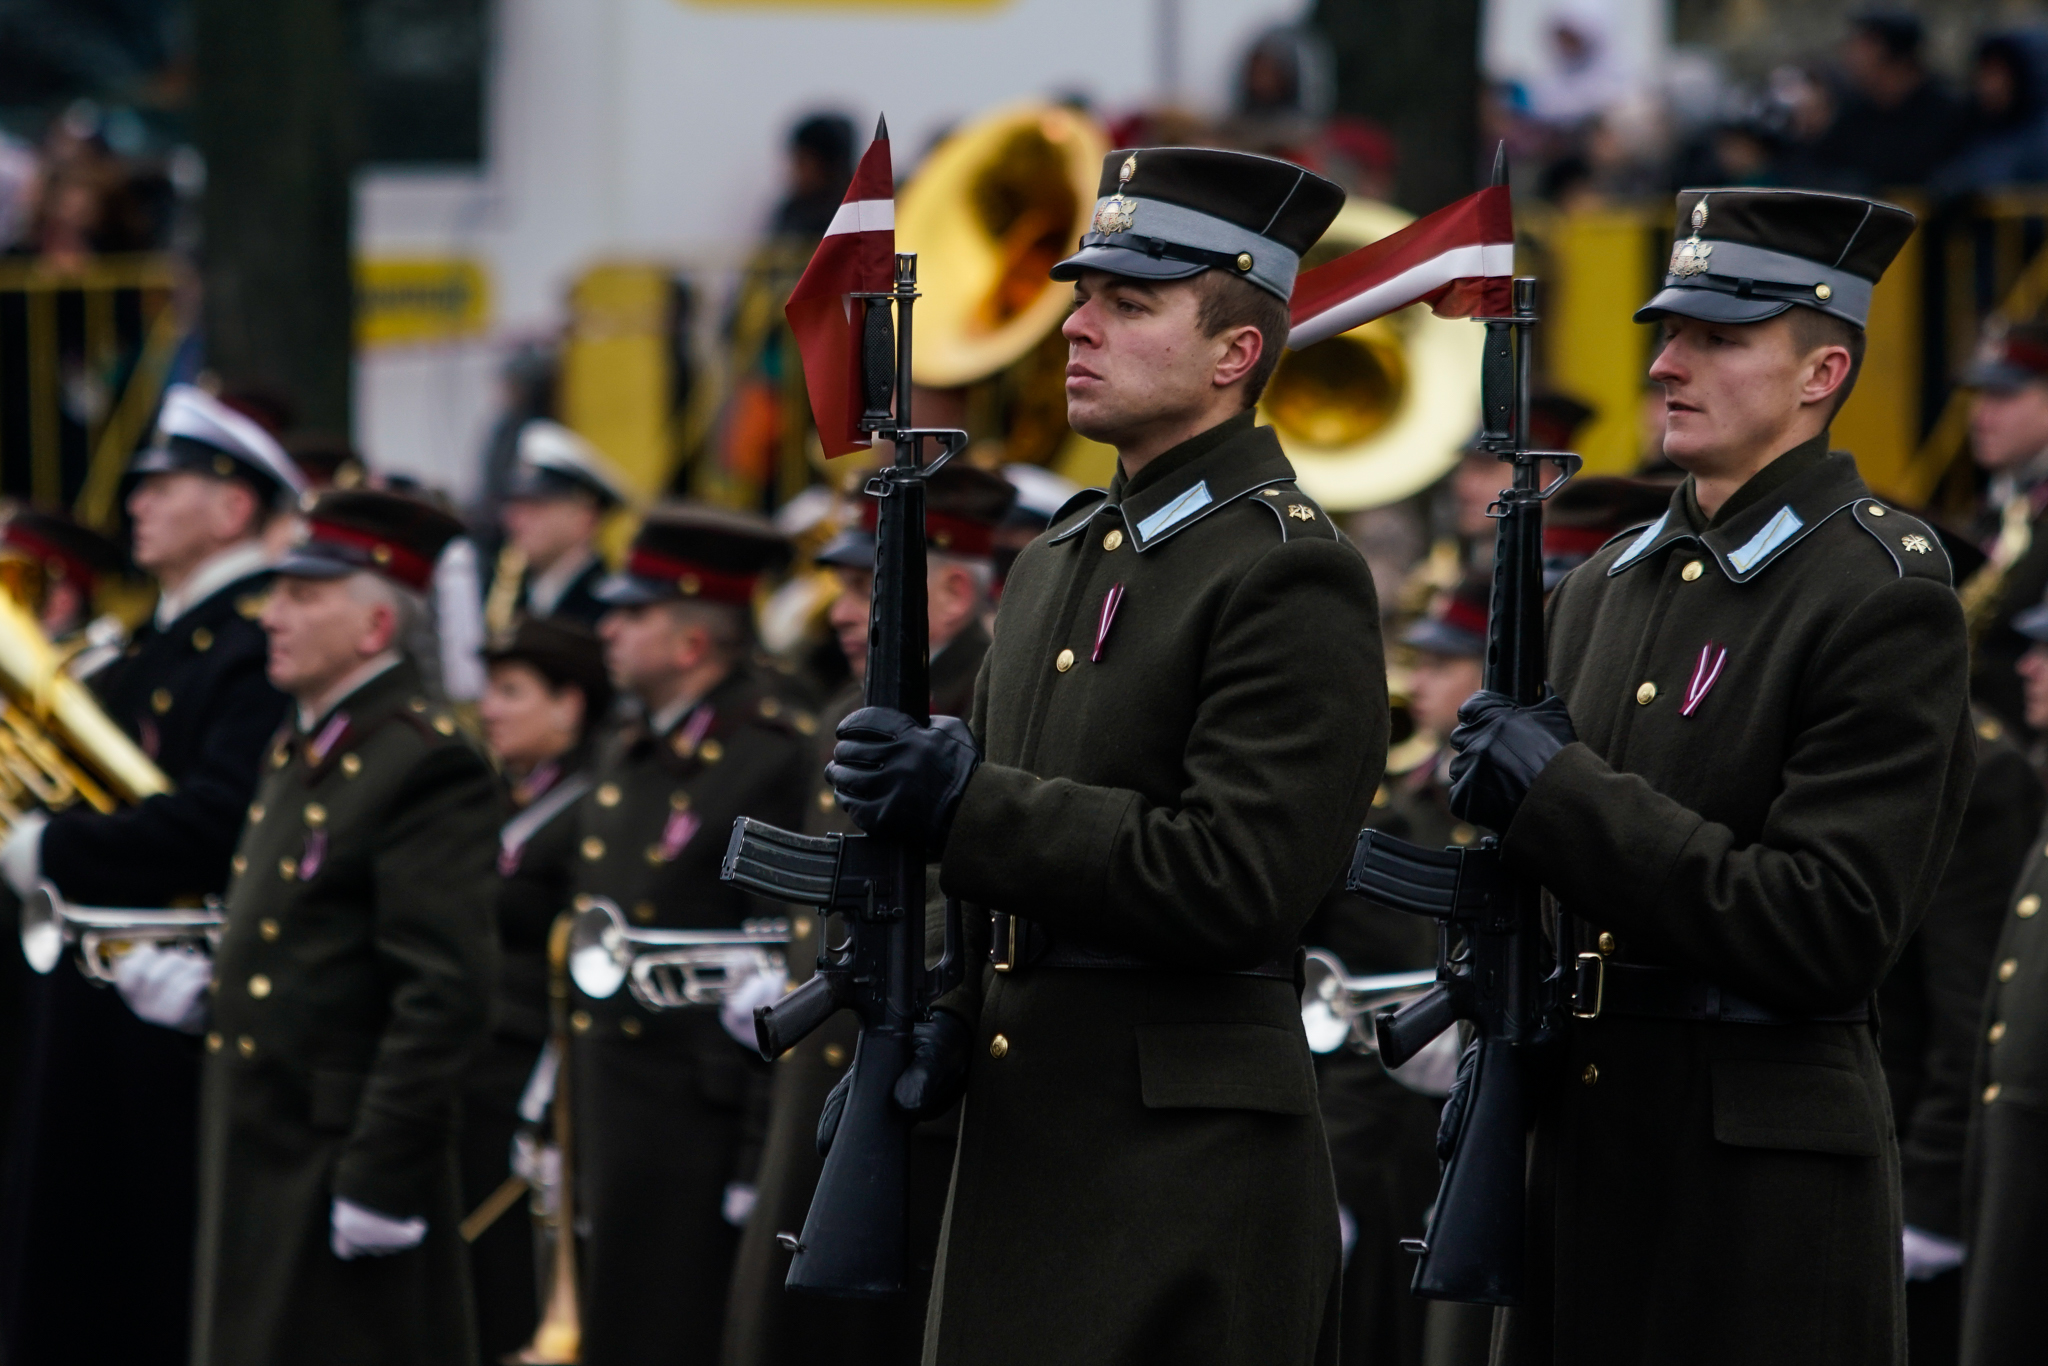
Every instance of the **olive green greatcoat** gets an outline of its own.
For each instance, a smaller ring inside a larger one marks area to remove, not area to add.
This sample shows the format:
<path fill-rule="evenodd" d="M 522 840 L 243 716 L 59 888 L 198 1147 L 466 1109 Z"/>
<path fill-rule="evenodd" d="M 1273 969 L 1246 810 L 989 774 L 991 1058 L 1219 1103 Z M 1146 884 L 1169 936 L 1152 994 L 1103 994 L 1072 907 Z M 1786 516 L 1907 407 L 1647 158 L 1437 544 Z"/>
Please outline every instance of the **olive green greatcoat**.
<path fill-rule="evenodd" d="M 1549 669 L 1578 735 L 1538 776 L 1503 841 L 1507 867 L 1541 880 L 1577 925 L 1572 950 L 1593 951 L 1608 931 L 1615 962 L 1660 965 L 1796 1019 L 1849 1012 L 1870 998 L 1935 893 L 1970 790 L 1973 754 L 1963 623 L 1940 542 L 1926 525 L 1872 499 L 1847 455 L 1826 452 L 1825 434 L 1768 464 L 1707 520 L 1682 484 L 1661 521 L 1610 543 L 1562 582 L 1549 605 Z M 1503 1359 L 1514 1364 L 1722 1363 L 1866 1366 L 1903 1359 L 1898 1155 L 1873 1024 L 1700 1022 L 1609 1013 L 1574 1025 L 1543 1081 L 1531 1189 L 1530 1277 L 1521 1308 L 1508 1312 Z"/>
<path fill-rule="evenodd" d="M 945 1003 L 973 1022 L 972 1071 L 925 1344 L 926 1361 L 991 1366 L 1165 1362 L 1275 1365 L 1333 1359 L 1339 1241 L 1335 1194 L 1294 982 L 1243 971 L 1293 953 L 1302 927 L 1343 866 L 1381 775 L 1388 729 L 1374 587 L 1363 560 L 1299 488 L 1273 434 L 1244 414 L 1158 457 L 1133 478 L 1077 498 L 1015 564 L 971 721 L 986 757 L 966 789 L 943 853 L 943 888 L 970 903 L 968 925 L 986 940 L 988 907 L 1020 915 L 1067 950 L 1140 956 L 1152 970 L 1037 966 L 977 974 Z M 1120 584 L 1124 595 L 1104 631 L 1104 600 Z"/>
<path fill-rule="evenodd" d="M 2020 1366 L 2038 1362 L 2048 1341 L 2048 1298 L 2042 1294 L 2041 1270 L 2048 1265 L 2048 913 L 2048 825 L 2037 834 L 2008 905 L 1994 956 L 1981 1020 L 1964 1179 L 1963 1238 L 1970 1250 L 1964 1268 L 1961 1362 L 1965 1366 Z"/>
<path fill-rule="evenodd" d="M 582 1301 L 584 1366 L 663 1366 L 715 1358 L 739 1231 L 724 1220 L 721 1201 L 727 1184 L 754 1180 L 769 1065 L 726 1033 L 712 1005 L 652 1013 L 623 988 L 606 1000 L 574 994 L 571 1085 L 582 1207 L 589 1220 Z M 815 719 L 771 690 L 750 668 L 732 673 L 660 736 L 632 723 L 616 736 L 598 767 L 596 788 L 579 805 L 581 832 L 575 890 L 615 900 L 631 925 L 696 930 L 737 929 L 745 919 L 787 912 L 719 880 L 719 868 L 735 818 L 748 815 L 785 828 L 797 826 L 815 780 Z"/>
<path fill-rule="evenodd" d="M 193 1358 L 197 1366 L 459 1366 L 476 1358 L 456 1174 L 456 1122 L 462 1072 L 486 1034 L 495 969 L 492 905 L 500 796 L 487 762 L 424 697 L 416 669 L 404 662 L 366 683 L 336 708 L 347 728 L 282 734 L 271 750 L 234 862 L 226 932 L 219 947 L 202 1098 L 200 1201 Z M 429 1229 L 423 1246 L 389 1256 L 339 1260 L 329 1248 L 331 1201 L 337 1196 L 397 1218 L 425 1217 Z"/>

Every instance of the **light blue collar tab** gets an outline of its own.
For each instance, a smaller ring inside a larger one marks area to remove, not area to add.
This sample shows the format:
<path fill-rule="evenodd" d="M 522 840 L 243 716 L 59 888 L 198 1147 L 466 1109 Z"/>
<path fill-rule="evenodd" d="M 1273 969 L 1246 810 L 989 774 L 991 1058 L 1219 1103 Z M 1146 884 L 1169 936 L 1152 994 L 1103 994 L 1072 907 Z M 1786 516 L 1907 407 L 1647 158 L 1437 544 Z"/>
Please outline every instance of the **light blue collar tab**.
<path fill-rule="evenodd" d="M 1201 480 L 1135 525 L 1140 540 L 1151 541 L 1208 506 L 1213 500 L 1206 481 Z"/>
<path fill-rule="evenodd" d="M 1782 508 L 1746 543 L 1728 554 L 1728 561 L 1738 573 L 1746 573 L 1798 532 L 1804 523 L 1788 504 Z"/>
<path fill-rule="evenodd" d="M 1620 569 L 1633 561 L 1648 549 L 1665 530 L 1670 518 L 1670 513 L 1668 509 L 1659 519 L 1644 530 L 1617 559 L 1611 567 L 1609 572 Z"/>

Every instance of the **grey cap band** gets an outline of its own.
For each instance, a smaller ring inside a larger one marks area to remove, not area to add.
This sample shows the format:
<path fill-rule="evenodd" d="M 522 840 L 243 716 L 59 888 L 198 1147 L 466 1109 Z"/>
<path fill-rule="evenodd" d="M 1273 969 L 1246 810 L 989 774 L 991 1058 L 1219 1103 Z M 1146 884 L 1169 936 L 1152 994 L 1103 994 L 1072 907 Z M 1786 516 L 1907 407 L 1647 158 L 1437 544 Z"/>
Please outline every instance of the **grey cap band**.
<path fill-rule="evenodd" d="M 1663 290 L 1637 314 L 1640 321 L 1645 312 L 1684 312 L 1673 297 L 1688 292 L 1707 292 L 1753 299 L 1766 308 L 1765 317 L 1793 304 L 1806 305 L 1861 327 L 1866 326 L 1874 285 L 1863 277 L 1798 256 L 1743 243 L 1702 238 L 1702 246 L 1708 248 L 1705 273 L 1686 276 L 1666 274 Z"/>
<path fill-rule="evenodd" d="M 1082 250 L 1054 266 L 1053 279 L 1070 280 L 1082 269 L 1160 276 L 1158 271 L 1120 272 L 1117 259 L 1132 253 L 1155 260 L 1159 257 L 1149 246 L 1155 241 L 1187 247 L 1233 262 L 1241 255 L 1251 256 L 1251 269 L 1235 273 L 1285 300 L 1290 298 L 1299 266 L 1298 255 L 1278 242 L 1225 219 L 1167 202 L 1124 193 L 1121 198 L 1131 211 L 1131 228 L 1114 236 L 1090 232 L 1083 240 Z M 1178 275 L 1191 275 L 1209 266 L 1196 264 Z M 1098 218 L 1109 196 L 1097 200 L 1096 211 Z"/>

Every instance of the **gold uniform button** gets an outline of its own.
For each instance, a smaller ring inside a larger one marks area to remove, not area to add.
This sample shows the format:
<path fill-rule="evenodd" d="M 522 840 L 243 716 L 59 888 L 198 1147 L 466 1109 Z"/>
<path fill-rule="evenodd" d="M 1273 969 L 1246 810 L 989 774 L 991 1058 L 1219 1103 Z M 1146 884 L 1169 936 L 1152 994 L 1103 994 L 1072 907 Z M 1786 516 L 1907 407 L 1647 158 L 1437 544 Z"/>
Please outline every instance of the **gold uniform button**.
<path fill-rule="evenodd" d="M 1987 1104 L 1994 1102 L 2000 1093 L 2001 1085 L 1994 1081 L 1983 1089 L 1982 1096 L 1983 1102 Z"/>
<path fill-rule="evenodd" d="M 1121 529 L 1113 528 L 1103 536 L 1102 546 L 1105 551 L 1114 552 L 1123 544 L 1124 537 Z"/>
<path fill-rule="evenodd" d="M 836 1068 L 843 1066 L 846 1061 L 846 1052 L 843 1046 L 835 1043 L 825 1045 L 822 1053 L 823 1059 L 827 1065 Z"/>
<path fill-rule="evenodd" d="M 792 921 L 792 928 L 795 935 L 799 938 L 808 937 L 812 930 L 812 921 L 810 917 L 799 915 Z"/>
<path fill-rule="evenodd" d="M 205 1042 L 206 1049 L 210 1053 L 219 1053 L 224 1045 L 224 1039 L 221 1033 L 214 1031 L 207 1034 Z"/>
<path fill-rule="evenodd" d="M 1450 833 L 1450 839 L 1454 845 L 1465 846 L 1472 844 L 1477 838 L 1477 829 L 1467 824 L 1460 823 L 1454 826 Z"/>
<path fill-rule="evenodd" d="M 715 738 L 707 739 L 699 746 L 698 754 L 703 763 L 710 764 L 718 763 L 723 758 L 723 750 L 721 742 Z"/>
<path fill-rule="evenodd" d="M 2006 1022 L 2000 1021 L 1993 1024 L 1990 1028 L 1987 1035 L 1988 1041 L 1994 1045 L 2001 1042 L 2006 1032 Z"/>
<path fill-rule="evenodd" d="M 660 844 L 649 844 L 645 850 L 645 859 L 651 866 L 661 866 L 666 860 L 665 851 Z"/>
<path fill-rule="evenodd" d="M 214 643 L 214 637 L 210 630 L 202 626 L 195 629 L 190 638 L 190 642 L 195 650 L 202 653 L 208 651 Z"/>
<path fill-rule="evenodd" d="M 264 819 L 266 808 L 261 802 L 255 802 L 249 807 L 248 819 L 251 824 L 258 824 Z"/>
<path fill-rule="evenodd" d="M 1874 503 L 1867 506 L 1867 510 L 1871 516 L 1881 517 L 1887 514 L 1887 509 L 1880 505 Z"/>
<path fill-rule="evenodd" d="M 794 714 L 792 724 L 801 735 L 809 736 L 815 733 L 817 725 L 816 718 L 809 713 L 800 711 Z"/>
<path fill-rule="evenodd" d="M 691 806 L 691 797 L 687 791 L 678 790 L 670 793 L 669 804 L 673 812 L 682 812 L 689 810 Z"/>
<path fill-rule="evenodd" d="M 248 994 L 254 999 L 259 1000 L 265 999 L 271 994 L 273 986 L 272 981 L 265 975 L 260 973 L 252 976 L 247 983 Z"/>
<path fill-rule="evenodd" d="M 652 903 L 643 901 L 635 904 L 631 911 L 631 915 L 639 924 L 652 924 L 655 918 L 656 912 Z"/>
<path fill-rule="evenodd" d="M 1384 784 L 1377 787 L 1371 804 L 1374 809 L 1383 809 L 1390 805 L 1390 796 Z"/>
<path fill-rule="evenodd" d="M 245 1034 L 238 1037 L 236 1047 L 239 1054 L 246 1059 L 254 1057 L 257 1050 L 256 1041 L 251 1036 Z"/>
<path fill-rule="evenodd" d="M 272 767 L 281 769 L 290 762 L 290 750 L 281 744 L 272 751 L 271 759 Z"/>
<path fill-rule="evenodd" d="M 428 709 L 428 701 L 423 697 L 414 697 L 408 701 L 409 709 L 418 714 L 424 714 Z"/>
<path fill-rule="evenodd" d="M 1588 1063 L 1583 1068 L 1581 1074 L 1581 1083 L 1589 1087 L 1597 1084 L 1599 1077 L 1599 1070 L 1596 1064 Z"/>
<path fill-rule="evenodd" d="M 1997 970 L 1997 980 L 2002 983 L 2011 981 L 2016 974 L 2019 966 L 2017 958 L 2008 958 L 1999 964 Z"/>
<path fill-rule="evenodd" d="M 237 854 L 232 858 L 231 865 L 233 873 L 238 876 L 246 872 L 248 861 L 245 855 Z"/>
<path fill-rule="evenodd" d="M 150 703 L 153 711 L 160 715 L 167 713 L 173 704 L 172 694 L 166 688 L 158 688 L 151 694 Z"/>
<path fill-rule="evenodd" d="M 597 789 L 595 799 L 599 806 L 607 808 L 615 807 L 619 804 L 622 795 L 619 786 L 612 782 L 606 782 Z"/>
<path fill-rule="evenodd" d="M 1055 662 L 1056 670 L 1063 673 L 1068 671 L 1073 667 L 1075 660 L 1075 653 L 1070 649 L 1062 649 L 1057 656 Z"/>
<path fill-rule="evenodd" d="M 444 714 L 436 717 L 432 723 L 435 730 L 444 737 L 452 737 L 455 733 L 456 728 L 455 723 L 450 716 Z"/>
<path fill-rule="evenodd" d="M 766 719 L 773 719 L 779 716 L 782 710 L 782 703 L 777 699 L 772 697 L 762 698 L 758 708 L 760 716 Z"/>
<path fill-rule="evenodd" d="M 1000 1059 L 1006 1056 L 1009 1050 L 1009 1042 L 1004 1034 L 998 1033 L 993 1036 L 989 1045 L 989 1055 L 995 1059 Z"/>
<path fill-rule="evenodd" d="M 1978 723 L 1977 732 L 1980 737 L 1988 741 L 1998 739 L 2002 733 L 2001 728 L 1995 720 L 1987 718 Z"/>
<path fill-rule="evenodd" d="M 1647 705 L 1655 699 L 1658 690 L 1654 682 L 1646 681 L 1640 685 L 1635 694 L 1635 699 L 1639 705 Z"/>
<path fill-rule="evenodd" d="M 570 1022 L 573 1031 L 579 1033 L 587 1032 L 592 1023 L 592 1016 L 587 1010 L 579 1009 L 571 1013 Z"/>
<path fill-rule="evenodd" d="M 281 934 L 281 923 L 274 918 L 265 917 L 259 923 L 258 930 L 260 938 L 266 942 L 276 942 Z"/>
<path fill-rule="evenodd" d="M 340 769 L 346 777 L 352 778 L 358 776 L 362 770 L 362 761 L 358 755 L 352 752 L 343 756 L 340 762 Z"/>
<path fill-rule="evenodd" d="M 1682 579 L 1687 582 L 1693 582 L 1698 580 L 1704 571 L 1703 562 L 1696 559 L 1686 563 L 1681 572 Z"/>
<path fill-rule="evenodd" d="M 1825 283 L 1819 283 L 1814 288 L 1814 293 L 1817 299 L 1825 301 L 1831 298 L 1832 292 L 1831 286 Z"/>
<path fill-rule="evenodd" d="M 833 810 L 836 800 L 833 790 L 829 788 L 821 788 L 817 795 L 817 805 L 822 812 L 829 812 Z"/>
<path fill-rule="evenodd" d="M 2039 911 L 2041 906 L 2041 897 L 2037 894 L 2029 893 L 2017 902 L 2015 908 L 2015 914 L 2020 918 L 2025 919 L 2034 917 Z"/>
<path fill-rule="evenodd" d="M 319 803 L 308 803 L 304 809 L 303 815 L 305 823 L 309 828 L 317 829 L 322 827 L 326 823 L 327 813 L 323 805 Z"/>
<path fill-rule="evenodd" d="M 1615 952 L 1617 945 L 1616 937 L 1610 932 L 1601 932 L 1598 937 L 1597 942 L 1598 951 L 1603 955 L 1610 955 Z"/>
<path fill-rule="evenodd" d="M 605 852 L 605 842 L 597 836 L 589 836 L 583 840 L 580 847 L 583 858 L 588 861 L 597 861 L 603 859 Z"/>
<path fill-rule="evenodd" d="M 620 1020 L 620 1030 L 629 1037 L 639 1037 L 643 1031 L 642 1022 L 637 1018 L 628 1015 Z"/>
<path fill-rule="evenodd" d="M 298 869 L 298 863 L 296 859 L 290 856 L 285 856 L 279 860 L 279 870 L 282 877 L 286 880 L 290 880 L 296 876 Z"/>

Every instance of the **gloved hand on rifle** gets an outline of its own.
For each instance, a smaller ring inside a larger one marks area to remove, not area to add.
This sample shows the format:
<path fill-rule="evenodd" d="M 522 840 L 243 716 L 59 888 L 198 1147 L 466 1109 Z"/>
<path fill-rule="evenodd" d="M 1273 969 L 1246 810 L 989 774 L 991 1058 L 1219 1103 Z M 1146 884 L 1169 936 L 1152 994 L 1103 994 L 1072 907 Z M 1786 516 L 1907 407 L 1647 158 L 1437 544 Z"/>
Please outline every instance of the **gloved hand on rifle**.
<path fill-rule="evenodd" d="M 931 1019 L 914 1025 L 910 1060 L 893 1086 L 894 1104 L 919 1121 L 945 1113 L 959 1098 L 966 1086 L 972 1031 L 964 1020 L 948 1010 L 934 1009 Z M 821 1155 L 828 1152 L 842 1117 L 851 1088 L 852 1074 L 850 1068 L 828 1095 L 820 1114 L 816 1140 Z"/>
<path fill-rule="evenodd" d="M 930 726 L 920 726 L 908 715 L 891 709 L 864 707 L 848 715 L 837 728 L 838 742 L 825 772 L 841 804 L 861 828 L 872 835 L 921 841 L 930 853 L 942 848 L 956 810 L 982 754 L 966 724 L 957 717 L 935 716 Z"/>
<path fill-rule="evenodd" d="M 1557 752 L 1577 739 L 1562 699 L 1552 694 L 1536 704 L 1520 707 L 1504 694 L 1484 690 L 1475 693 L 1459 707 L 1459 724 L 1447 739 L 1457 754 L 1450 762 L 1450 807 L 1458 818 L 1505 834 L 1533 782 Z"/>

